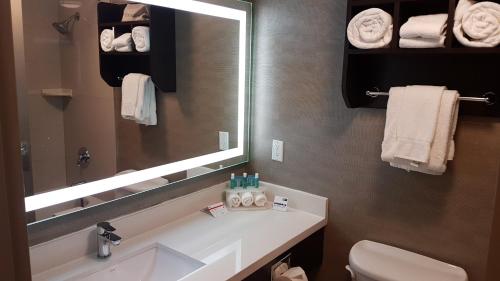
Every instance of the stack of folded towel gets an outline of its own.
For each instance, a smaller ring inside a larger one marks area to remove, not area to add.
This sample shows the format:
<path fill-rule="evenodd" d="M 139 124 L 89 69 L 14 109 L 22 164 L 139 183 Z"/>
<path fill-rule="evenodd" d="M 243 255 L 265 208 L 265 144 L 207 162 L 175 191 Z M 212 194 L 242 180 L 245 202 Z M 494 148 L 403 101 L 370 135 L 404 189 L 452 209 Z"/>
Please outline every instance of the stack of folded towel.
<path fill-rule="evenodd" d="M 454 24 L 453 32 L 458 41 L 465 46 L 474 47 L 497 47 L 500 43 L 500 4 L 486 1 L 476 3 L 475 1 L 469 0 L 460 0 L 455 11 Z"/>
<path fill-rule="evenodd" d="M 132 73 L 125 76 L 122 83 L 122 101 L 121 114 L 124 119 L 134 120 L 137 124 L 152 125 L 156 125 L 157 123 L 156 107 L 155 88 L 150 76 L 136 73 Z"/>
<path fill-rule="evenodd" d="M 410 17 L 408 21 L 400 27 L 400 39 L 399 44 L 400 48 L 437 48 L 445 46 L 446 31 L 448 15 L 446 14 L 435 14 L 431 15 L 426 15 Z"/>
<path fill-rule="evenodd" d="M 392 39 L 393 26 L 392 21 L 392 16 L 383 10 L 376 8 L 370 8 L 359 13 L 349 22 L 347 30 L 347 36 L 350 43 L 357 48 L 364 49 L 382 48 L 388 46 Z"/>
<path fill-rule="evenodd" d="M 391 87 L 389 101 L 387 107 L 387 115 L 381 157 L 383 161 L 390 162 L 391 166 L 404 169 L 408 171 L 415 171 L 435 175 L 441 175 L 446 171 L 447 161 L 453 160 L 455 148 L 453 139 L 457 122 L 459 95 L 457 91 L 448 90 L 444 87 L 424 86 L 409 86 L 405 87 Z"/>
<path fill-rule="evenodd" d="M 127 4 L 125 8 L 123 13 L 122 20 L 123 22 L 132 21 L 138 21 L 145 20 L 149 19 L 149 13 L 148 8 L 146 5 L 142 4 Z"/>

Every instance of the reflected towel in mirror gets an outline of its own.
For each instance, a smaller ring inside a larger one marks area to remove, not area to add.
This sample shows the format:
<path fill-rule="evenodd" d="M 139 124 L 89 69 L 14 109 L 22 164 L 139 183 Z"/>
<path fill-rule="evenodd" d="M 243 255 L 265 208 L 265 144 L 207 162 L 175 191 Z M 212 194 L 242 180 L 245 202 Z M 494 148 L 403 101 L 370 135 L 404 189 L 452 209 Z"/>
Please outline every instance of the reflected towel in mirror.
<path fill-rule="evenodd" d="M 121 114 L 124 119 L 134 120 L 136 123 L 146 125 L 156 125 L 157 123 L 155 88 L 150 76 L 137 73 L 132 73 L 125 76 L 122 83 L 122 101 Z"/>
<path fill-rule="evenodd" d="M 143 26 L 137 26 L 132 29 L 132 38 L 134 42 L 136 50 L 139 52 L 148 52 L 150 49 L 150 38 L 149 27 Z"/>

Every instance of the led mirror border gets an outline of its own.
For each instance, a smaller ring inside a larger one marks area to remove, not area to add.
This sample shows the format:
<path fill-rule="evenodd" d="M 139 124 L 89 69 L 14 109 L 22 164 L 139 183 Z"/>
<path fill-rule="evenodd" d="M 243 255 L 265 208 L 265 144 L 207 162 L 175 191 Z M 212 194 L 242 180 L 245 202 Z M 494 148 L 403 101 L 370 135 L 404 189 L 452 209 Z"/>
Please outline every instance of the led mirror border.
<path fill-rule="evenodd" d="M 192 0 L 138 0 L 137 2 L 201 14 L 217 17 L 239 21 L 240 26 L 239 39 L 239 60 L 238 95 L 238 144 L 236 148 L 209 154 L 184 160 L 163 165 L 127 174 L 108 178 L 92 182 L 48 192 L 34 195 L 25 198 L 25 208 L 27 212 L 36 210 L 92 195 L 112 190 L 133 184 L 198 167 L 218 162 L 240 156 L 244 154 L 245 95 L 246 71 L 246 44 L 247 12 L 245 11 Z"/>

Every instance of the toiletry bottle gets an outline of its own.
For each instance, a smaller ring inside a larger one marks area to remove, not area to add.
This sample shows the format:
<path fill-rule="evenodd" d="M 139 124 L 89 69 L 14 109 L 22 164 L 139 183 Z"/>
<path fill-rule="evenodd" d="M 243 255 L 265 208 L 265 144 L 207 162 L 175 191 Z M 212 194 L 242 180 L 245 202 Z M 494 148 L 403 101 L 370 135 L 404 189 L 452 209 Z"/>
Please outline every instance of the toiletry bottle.
<path fill-rule="evenodd" d="M 247 173 L 243 173 L 242 186 L 243 188 L 247 188 Z"/>
<path fill-rule="evenodd" d="M 237 182 L 235 178 L 235 174 L 233 173 L 231 173 L 230 184 L 230 188 L 233 189 L 237 187 Z"/>
<path fill-rule="evenodd" d="M 247 178 L 247 186 L 251 187 L 255 187 L 255 177 L 251 175 L 250 174 Z"/>
<path fill-rule="evenodd" d="M 260 183 L 259 182 L 259 173 L 255 173 L 254 184 L 255 188 L 259 188 Z"/>

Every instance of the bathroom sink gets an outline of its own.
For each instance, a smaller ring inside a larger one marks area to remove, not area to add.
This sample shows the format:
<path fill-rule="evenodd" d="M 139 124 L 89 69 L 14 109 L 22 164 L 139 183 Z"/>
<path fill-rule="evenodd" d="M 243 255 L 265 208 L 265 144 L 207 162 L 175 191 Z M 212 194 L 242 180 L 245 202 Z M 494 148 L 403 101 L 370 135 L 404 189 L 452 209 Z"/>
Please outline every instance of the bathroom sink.
<path fill-rule="evenodd" d="M 111 281 L 172 281 L 180 279 L 205 265 L 201 262 L 162 245 L 156 244 L 139 251 L 135 254 L 124 258 L 106 268 L 84 274 L 76 278 L 69 280 L 74 281 L 103 281 L 101 280 Z"/>

